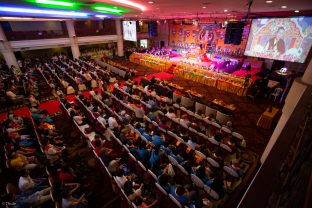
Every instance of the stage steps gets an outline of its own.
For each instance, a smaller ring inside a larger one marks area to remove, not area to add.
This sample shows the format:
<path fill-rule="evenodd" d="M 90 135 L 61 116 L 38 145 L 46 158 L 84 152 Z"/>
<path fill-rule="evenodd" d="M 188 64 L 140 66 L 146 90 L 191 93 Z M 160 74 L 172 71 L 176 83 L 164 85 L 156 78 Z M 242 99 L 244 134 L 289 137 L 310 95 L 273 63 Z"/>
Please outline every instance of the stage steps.
<path fill-rule="evenodd" d="M 172 65 L 167 71 L 167 73 L 172 74 L 174 74 L 174 70 L 176 66 L 176 64 L 172 64 Z"/>

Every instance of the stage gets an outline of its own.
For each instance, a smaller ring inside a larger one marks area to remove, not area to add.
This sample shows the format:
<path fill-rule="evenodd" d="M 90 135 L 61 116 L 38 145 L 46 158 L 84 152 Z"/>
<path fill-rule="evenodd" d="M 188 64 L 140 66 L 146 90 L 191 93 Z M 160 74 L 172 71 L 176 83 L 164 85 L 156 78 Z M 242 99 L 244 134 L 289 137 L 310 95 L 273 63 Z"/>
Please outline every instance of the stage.
<path fill-rule="evenodd" d="M 181 52 L 172 52 L 169 57 L 170 63 L 171 61 L 174 65 L 178 65 L 180 63 L 189 63 L 193 65 L 209 69 L 213 63 L 214 66 L 216 66 L 221 62 L 223 61 L 222 57 L 218 56 L 214 57 L 212 54 L 212 58 L 207 57 L 204 61 L 199 60 L 199 57 L 198 59 L 190 58 L 186 58 L 182 56 Z M 254 81 L 259 78 L 256 74 L 261 71 L 261 68 L 253 67 L 252 66 L 250 70 L 245 70 L 240 67 L 238 69 L 234 70 L 230 73 L 226 70 L 218 69 L 219 73 L 221 71 L 237 76 L 241 77 L 245 77 L 247 74 L 251 74 L 251 79 Z M 232 58 L 234 59 L 228 59 L 234 62 L 236 61 L 238 62 L 242 60 L 240 59 L 236 59 Z"/>

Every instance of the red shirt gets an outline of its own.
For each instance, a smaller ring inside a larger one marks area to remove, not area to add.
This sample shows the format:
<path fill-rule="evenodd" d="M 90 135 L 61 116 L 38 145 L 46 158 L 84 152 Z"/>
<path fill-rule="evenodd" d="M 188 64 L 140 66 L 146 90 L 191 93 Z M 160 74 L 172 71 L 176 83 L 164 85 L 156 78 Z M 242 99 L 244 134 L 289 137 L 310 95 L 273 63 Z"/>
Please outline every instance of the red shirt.
<path fill-rule="evenodd" d="M 59 173 L 58 177 L 61 182 L 66 183 L 71 182 L 74 178 L 74 176 L 70 173 L 66 172 L 62 172 L 63 171 L 59 172 Z"/>

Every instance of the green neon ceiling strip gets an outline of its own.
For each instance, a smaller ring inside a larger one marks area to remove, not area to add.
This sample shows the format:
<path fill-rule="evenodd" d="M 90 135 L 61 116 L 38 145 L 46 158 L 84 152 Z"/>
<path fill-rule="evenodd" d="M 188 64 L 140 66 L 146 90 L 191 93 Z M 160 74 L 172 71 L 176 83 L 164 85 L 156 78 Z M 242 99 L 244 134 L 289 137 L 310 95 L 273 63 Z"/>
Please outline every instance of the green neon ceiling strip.
<path fill-rule="evenodd" d="M 43 4 L 53 5 L 60 6 L 73 7 L 75 4 L 71 2 L 62 1 L 50 0 L 35 0 L 36 3 Z"/>
<path fill-rule="evenodd" d="M 94 9 L 102 11 L 104 11 L 116 13 L 121 13 L 125 11 L 117 9 L 116 9 L 104 7 L 95 7 Z"/>

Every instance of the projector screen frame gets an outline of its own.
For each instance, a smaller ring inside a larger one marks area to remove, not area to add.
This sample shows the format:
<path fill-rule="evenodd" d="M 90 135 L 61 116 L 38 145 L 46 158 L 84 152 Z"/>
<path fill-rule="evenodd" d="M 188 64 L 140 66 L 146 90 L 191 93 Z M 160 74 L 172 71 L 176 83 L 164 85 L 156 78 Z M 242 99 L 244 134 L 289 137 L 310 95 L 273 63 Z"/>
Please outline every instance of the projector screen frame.
<path fill-rule="evenodd" d="M 297 16 L 293 16 L 283 17 L 275 16 L 255 17 L 251 17 L 253 18 L 249 19 L 250 25 L 247 41 L 244 52 L 244 56 L 259 58 L 271 60 L 275 60 L 280 61 L 298 63 L 306 63 L 307 59 L 308 59 L 309 55 L 312 51 L 312 43 L 310 44 L 309 49 L 308 48 L 306 52 L 305 50 L 305 54 L 301 54 L 301 56 L 304 56 L 304 59 L 289 60 L 287 59 L 273 57 L 265 56 L 261 56 L 254 54 L 253 54 L 247 52 L 252 50 L 248 50 L 246 49 L 251 49 L 252 45 L 250 38 L 252 34 L 253 30 L 252 31 L 253 27 L 254 21 L 263 19 L 267 19 L 267 23 L 264 24 L 266 25 L 272 19 L 284 19 L 303 18 L 311 18 L 312 20 L 312 15 L 298 15 Z M 296 25 L 299 25 L 297 21 L 294 21 Z M 290 48 L 289 48 L 285 50 L 285 54 L 287 51 L 288 50 L 292 48 Z M 302 40 L 303 42 L 305 37 L 302 37 Z M 302 46 L 299 46 L 301 47 L 297 50 L 302 49 Z M 312 28 L 312 23 L 310 24 L 309 24 Z M 300 27 L 301 32 L 302 32 L 302 28 Z"/>
<path fill-rule="evenodd" d="M 128 41 L 130 41 L 137 42 L 138 38 L 137 40 L 137 29 L 136 24 L 138 23 L 134 20 L 123 20 L 122 23 L 123 39 L 123 40 Z M 127 24 L 128 22 L 128 26 Z"/>

